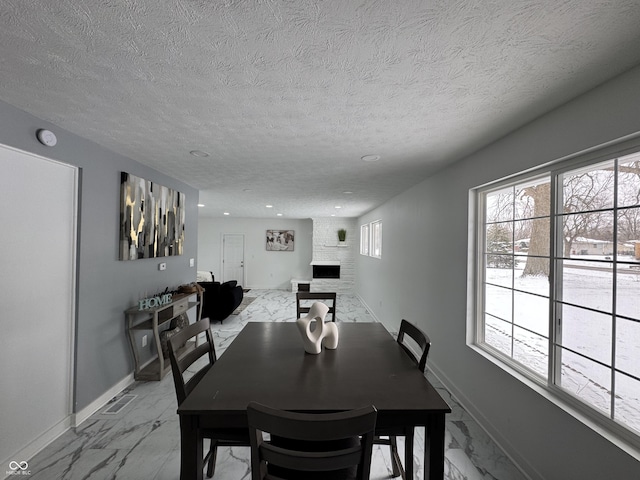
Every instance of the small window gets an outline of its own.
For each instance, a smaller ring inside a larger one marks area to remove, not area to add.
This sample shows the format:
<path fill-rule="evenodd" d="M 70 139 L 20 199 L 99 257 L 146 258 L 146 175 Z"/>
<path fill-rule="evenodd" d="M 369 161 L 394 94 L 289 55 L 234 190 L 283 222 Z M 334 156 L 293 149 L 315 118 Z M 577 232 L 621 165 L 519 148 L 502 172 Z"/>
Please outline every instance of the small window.
<path fill-rule="evenodd" d="M 360 230 L 361 235 L 360 242 L 360 254 L 369 256 L 369 244 L 370 240 L 369 229 L 369 224 L 364 224 L 366 225 L 361 225 L 361 232 Z"/>
<path fill-rule="evenodd" d="M 367 224 L 361 225 L 360 254 L 370 256 L 374 258 L 381 258 L 382 234 L 382 221 L 378 220 Z"/>
<path fill-rule="evenodd" d="M 382 222 L 383 221 L 379 220 L 371 223 L 371 256 L 375 258 L 381 258 L 382 240 Z"/>

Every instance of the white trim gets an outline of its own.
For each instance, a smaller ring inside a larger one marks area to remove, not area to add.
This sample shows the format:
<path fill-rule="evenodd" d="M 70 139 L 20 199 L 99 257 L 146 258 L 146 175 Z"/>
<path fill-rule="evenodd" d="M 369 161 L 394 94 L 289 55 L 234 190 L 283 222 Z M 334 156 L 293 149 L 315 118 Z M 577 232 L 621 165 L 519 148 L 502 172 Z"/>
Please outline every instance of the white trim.
<path fill-rule="evenodd" d="M 223 283 L 229 280 L 236 280 L 239 285 L 247 288 L 245 284 L 247 278 L 246 253 L 246 238 L 244 233 L 221 232 L 220 237 L 220 278 L 216 281 Z M 237 235 L 242 237 L 242 279 L 226 279 L 224 274 L 225 264 L 224 260 L 225 250 L 225 236 Z"/>
<path fill-rule="evenodd" d="M 377 317 L 374 312 L 368 305 L 365 301 L 361 296 L 360 294 L 356 293 L 356 297 L 360 300 L 365 307 L 368 312 L 373 318 L 375 323 L 382 323 Z"/>
<path fill-rule="evenodd" d="M 459 403 L 478 425 L 493 441 L 503 452 L 526 478 L 530 480 L 545 480 L 544 476 L 521 455 L 513 446 L 509 439 L 502 434 L 499 429 L 495 428 L 492 424 L 455 385 L 437 366 L 433 364 L 430 359 L 429 366 L 429 370 L 445 387 L 457 403 Z"/>
<path fill-rule="evenodd" d="M 370 252 L 370 234 L 369 236 L 370 224 L 368 223 L 360 226 L 360 254 L 363 255 L 368 256 Z"/>
<path fill-rule="evenodd" d="M 484 199 L 488 193 L 523 182 L 535 180 L 548 175 L 551 181 L 551 200 L 556 198 L 554 191 L 557 175 L 584 167 L 595 167 L 606 161 L 612 161 L 636 152 L 640 147 L 637 134 L 622 142 L 611 142 L 604 148 L 595 148 L 569 156 L 540 167 L 474 188 L 469 191 L 468 210 L 470 218 L 468 236 L 466 342 L 470 348 L 545 398 L 635 459 L 640 461 L 640 436 L 623 425 L 601 413 L 590 403 L 576 397 L 554 384 L 552 368 L 557 364 L 556 359 L 548 358 L 549 371 L 548 378 L 537 380 L 536 375 L 520 367 L 519 362 L 494 351 L 482 338 L 481 301 L 480 291 L 483 287 L 483 271 L 482 260 L 484 256 L 482 225 L 484 221 L 485 210 Z M 549 356 L 554 352 L 553 337 L 556 332 L 550 321 L 549 344 Z M 553 273 L 554 265 L 553 258 L 561 256 L 555 254 L 553 248 L 549 255 L 553 286 L 557 283 Z M 555 209 L 550 212 L 549 218 L 553 230 L 558 213 L 555 199 L 553 204 Z M 558 241 L 558 234 L 552 230 L 553 241 Z M 550 295 L 550 302 L 554 301 L 554 295 Z M 612 211 L 618 211 L 615 206 Z"/>
<path fill-rule="evenodd" d="M 21 462 L 31 458 L 69 429 L 72 424 L 75 386 L 75 346 L 77 323 L 76 317 L 78 244 L 79 228 L 80 167 L 25 150 L 4 144 L 0 144 L 0 149 L 19 155 L 33 158 L 60 167 L 67 169 L 71 172 L 73 193 L 70 209 L 71 220 L 67 226 L 70 239 L 70 261 L 66 274 L 69 280 L 69 294 L 67 298 L 68 317 L 65 321 L 69 334 L 60 353 L 66 356 L 65 363 L 67 384 L 60 387 L 66 389 L 64 401 L 66 405 L 63 417 L 58 419 L 53 425 L 38 433 L 24 445 L 12 456 L 2 461 L 0 469 L 4 468 L 12 460 Z"/>
<path fill-rule="evenodd" d="M 133 372 L 109 389 L 97 399 L 78 413 L 69 415 L 53 426 L 45 431 L 10 457 L 2 461 L 1 465 L 6 465 L 13 460 L 19 461 L 30 460 L 42 450 L 71 428 L 75 428 L 100 409 L 110 400 L 134 382 Z"/>
<path fill-rule="evenodd" d="M 557 394 L 556 391 L 540 383 L 536 382 L 529 377 L 491 354 L 478 345 L 470 344 L 468 346 L 477 353 L 515 378 L 570 415 L 640 462 L 640 450 L 635 445 L 616 434 L 609 428 L 595 421 L 592 416 L 586 413 L 590 410 L 588 406 L 579 400 L 575 400 L 576 406 L 574 406 Z M 582 409 L 576 407 L 582 407 Z"/>
<path fill-rule="evenodd" d="M 72 265 L 70 265 L 71 289 L 70 308 L 70 333 L 67 346 L 69 356 L 68 361 L 68 372 L 69 376 L 68 395 L 68 411 L 70 418 L 73 414 L 75 398 L 76 372 L 76 344 L 77 322 L 77 308 L 76 310 L 78 291 L 78 250 L 79 228 L 79 213 L 80 185 L 80 168 L 68 165 L 74 169 L 73 179 L 75 196 L 73 206 L 73 221 L 71 227 L 74 239 L 72 247 Z"/>
<path fill-rule="evenodd" d="M 68 430 L 71 426 L 71 421 L 72 415 L 66 417 L 48 429 L 43 432 L 37 437 L 30 442 L 9 458 L 3 460 L 0 467 L 0 471 L 7 471 L 6 466 L 11 461 L 21 461 L 29 460 Z M 4 476 L 1 478 L 13 478 L 14 476 L 9 475 L 8 476 Z M 33 473 L 39 473 L 34 471 Z"/>
<path fill-rule="evenodd" d="M 380 259 L 382 258 L 382 219 L 381 219 L 370 222 L 370 237 L 369 256 L 373 258 Z M 376 246 L 380 253 L 376 254 Z"/>
<path fill-rule="evenodd" d="M 71 416 L 71 426 L 75 428 L 84 422 L 88 418 L 99 410 L 114 397 L 121 392 L 135 381 L 133 373 L 131 373 L 114 385 L 86 407 L 79 412 L 77 412 Z"/>

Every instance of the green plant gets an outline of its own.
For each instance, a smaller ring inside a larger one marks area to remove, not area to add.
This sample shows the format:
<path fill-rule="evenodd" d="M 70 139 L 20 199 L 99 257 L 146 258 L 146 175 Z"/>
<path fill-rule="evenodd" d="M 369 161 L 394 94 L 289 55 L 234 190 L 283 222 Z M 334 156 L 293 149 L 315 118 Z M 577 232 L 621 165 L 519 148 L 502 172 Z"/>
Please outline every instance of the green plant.
<path fill-rule="evenodd" d="M 339 229 L 337 233 L 338 233 L 338 237 L 339 241 L 343 242 L 346 240 L 346 236 L 347 232 L 346 229 Z"/>

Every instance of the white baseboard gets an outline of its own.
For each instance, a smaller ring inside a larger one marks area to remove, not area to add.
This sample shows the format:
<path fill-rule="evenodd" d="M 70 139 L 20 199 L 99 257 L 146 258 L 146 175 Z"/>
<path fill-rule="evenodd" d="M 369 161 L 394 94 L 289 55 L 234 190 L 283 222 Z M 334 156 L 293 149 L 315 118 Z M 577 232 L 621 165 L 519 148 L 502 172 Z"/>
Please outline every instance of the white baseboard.
<path fill-rule="evenodd" d="M 540 474 L 513 446 L 509 440 L 501 434 L 485 416 L 478 410 L 473 405 L 469 400 L 441 370 L 430 361 L 428 368 L 433 375 L 442 383 L 456 401 L 460 404 L 479 426 L 484 431 L 523 474 L 530 480 L 546 480 Z"/>
<path fill-rule="evenodd" d="M 372 310 L 361 296 L 357 293 L 355 293 L 356 296 L 365 307 L 369 314 L 373 317 L 374 321 L 378 323 L 382 323 L 377 317 Z"/>
<path fill-rule="evenodd" d="M 11 470 L 7 466 L 14 461 L 20 463 L 27 461 L 34 457 L 40 451 L 56 439 L 70 428 L 72 415 L 65 417 L 65 418 L 47 430 L 43 432 L 36 438 L 12 456 L 2 461 L 0 465 L 0 470 L 1 478 L 12 478 L 16 475 L 10 475 Z M 2 474 L 3 470 L 6 474 Z"/>
<path fill-rule="evenodd" d="M 61 435 L 71 428 L 77 427 L 85 420 L 100 409 L 110 400 L 123 390 L 134 382 L 134 377 L 132 372 L 116 384 L 89 405 L 79 412 L 69 415 L 55 425 L 43 432 L 37 437 L 9 458 L 3 460 L 0 466 L 0 475 L 6 475 L 1 473 L 3 471 L 10 471 L 4 466 L 8 466 L 10 462 L 14 461 L 19 462 L 28 461 Z M 8 475 L 7 477 L 1 476 L 0 478 L 12 478 L 16 475 Z"/>
<path fill-rule="evenodd" d="M 134 382 L 134 375 L 131 373 L 114 385 L 86 407 L 72 415 L 71 426 L 75 428 L 100 409 L 110 400 Z"/>

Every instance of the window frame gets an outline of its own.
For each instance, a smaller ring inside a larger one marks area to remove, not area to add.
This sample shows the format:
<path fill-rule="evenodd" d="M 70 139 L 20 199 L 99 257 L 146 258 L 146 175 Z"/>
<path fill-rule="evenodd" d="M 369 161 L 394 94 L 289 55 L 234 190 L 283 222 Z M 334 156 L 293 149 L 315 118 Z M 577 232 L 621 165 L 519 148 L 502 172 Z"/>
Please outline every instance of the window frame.
<path fill-rule="evenodd" d="M 371 238 L 370 243 L 370 256 L 373 258 L 382 259 L 382 220 L 380 219 L 370 223 L 370 234 Z M 376 248 L 377 246 L 378 253 L 376 253 Z"/>
<path fill-rule="evenodd" d="M 370 224 L 368 223 L 360 226 L 360 254 L 368 257 L 370 250 L 370 234 L 369 236 Z"/>
<path fill-rule="evenodd" d="M 558 281 L 555 263 L 563 259 L 562 236 L 557 234 L 558 222 L 562 217 L 557 211 L 558 193 L 557 181 L 562 174 L 580 168 L 597 165 L 601 162 L 618 159 L 627 155 L 640 152 L 640 134 L 633 138 L 564 157 L 536 168 L 470 189 L 470 211 L 474 224 L 468 235 L 472 253 L 469 260 L 469 275 L 474 287 L 469 292 L 469 312 L 467 326 L 467 345 L 487 359 L 551 401 L 592 429 L 640 460 L 640 434 L 609 417 L 611 415 L 603 412 L 557 385 L 555 367 L 557 363 L 555 318 L 554 311 L 557 298 Z M 550 181 L 550 209 L 549 298 L 547 379 L 485 342 L 483 313 L 486 258 L 485 238 L 486 214 L 487 205 L 485 199 L 488 193 L 549 175 Z M 618 210 L 617 206 L 612 210 L 615 214 Z"/>
<path fill-rule="evenodd" d="M 360 230 L 360 254 L 366 256 L 373 258 L 380 259 L 382 258 L 382 220 L 378 219 L 365 224 L 361 225 Z M 379 250 L 379 254 L 375 254 L 375 246 Z M 366 254 L 364 248 L 366 244 Z"/>

